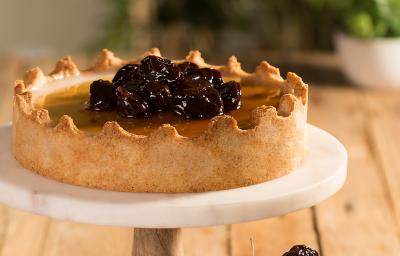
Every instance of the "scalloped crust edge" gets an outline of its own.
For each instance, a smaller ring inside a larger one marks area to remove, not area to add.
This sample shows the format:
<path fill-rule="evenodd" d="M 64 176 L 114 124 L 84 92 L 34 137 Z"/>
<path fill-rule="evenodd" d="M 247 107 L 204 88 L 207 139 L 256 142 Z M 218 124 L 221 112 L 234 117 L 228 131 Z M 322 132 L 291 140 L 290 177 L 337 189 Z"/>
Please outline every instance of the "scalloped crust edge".
<path fill-rule="evenodd" d="M 27 72 L 23 80 L 16 80 L 14 88 L 13 135 L 13 155 L 23 166 L 40 174 L 66 183 L 110 190 L 136 192 L 196 192 L 227 189 L 260 183 L 286 174 L 301 164 L 305 156 L 305 130 L 307 114 L 308 87 L 297 74 L 289 72 L 285 80 L 280 76 L 279 69 L 263 60 L 253 73 L 246 73 L 233 55 L 224 66 L 214 66 L 206 63 L 198 50 L 190 51 L 185 60 L 193 62 L 202 67 L 212 67 L 220 70 L 224 76 L 238 78 L 247 83 L 256 83 L 280 90 L 282 95 L 278 109 L 271 106 L 261 106 L 252 111 L 252 128 L 245 130 L 239 128 L 235 119 L 227 115 L 219 116 L 212 119 L 209 126 L 200 137 L 192 138 L 180 136 L 174 127 L 167 124 L 162 126 L 147 136 L 131 134 L 114 122 L 105 123 L 101 132 L 95 135 L 85 133 L 77 128 L 72 118 L 66 115 L 60 118 L 57 123 L 51 120 L 47 110 L 34 108 L 32 100 L 34 89 L 51 85 L 52 81 L 68 77 L 102 72 L 115 69 L 127 63 L 136 63 L 146 56 L 151 55 L 162 56 L 158 48 L 152 48 L 137 59 L 128 61 L 115 57 L 111 51 L 104 49 L 92 67 L 81 72 L 69 57 L 63 58 L 56 65 L 54 70 L 48 77 L 37 67 Z"/>

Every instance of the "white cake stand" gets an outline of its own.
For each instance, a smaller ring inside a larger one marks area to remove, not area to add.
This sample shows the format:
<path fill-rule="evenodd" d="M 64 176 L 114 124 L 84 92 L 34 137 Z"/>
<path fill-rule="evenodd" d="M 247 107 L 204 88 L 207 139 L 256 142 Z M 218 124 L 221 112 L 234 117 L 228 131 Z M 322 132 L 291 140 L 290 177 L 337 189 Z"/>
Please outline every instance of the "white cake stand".
<path fill-rule="evenodd" d="M 293 211 L 311 206 L 327 198 L 340 189 L 346 179 L 347 167 L 347 154 L 343 145 L 335 138 L 326 132 L 309 124 L 307 141 L 309 149 L 309 154 L 304 164 L 286 176 L 260 184 L 241 188 L 215 192 L 195 193 L 128 193 L 105 191 L 64 184 L 35 174 L 23 168 L 14 159 L 11 153 L 11 125 L 0 126 L 0 202 L 19 209 L 55 218 L 93 224 L 135 227 L 134 246 L 133 255 L 183 255 L 183 251 L 180 228 L 219 225 L 243 222 L 282 215 Z"/>

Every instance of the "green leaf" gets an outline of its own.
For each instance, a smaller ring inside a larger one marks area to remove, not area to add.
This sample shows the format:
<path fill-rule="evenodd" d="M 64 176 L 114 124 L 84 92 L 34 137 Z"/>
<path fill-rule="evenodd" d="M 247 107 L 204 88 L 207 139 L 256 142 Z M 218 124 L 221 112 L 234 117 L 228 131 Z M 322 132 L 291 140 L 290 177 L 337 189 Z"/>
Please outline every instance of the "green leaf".
<path fill-rule="evenodd" d="M 374 36 L 374 25 L 371 16 L 366 12 L 359 12 L 354 15 L 350 15 L 346 18 L 345 22 L 345 26 L 346 32 L 356 37 L 365 38 L 370 38 Z"/>

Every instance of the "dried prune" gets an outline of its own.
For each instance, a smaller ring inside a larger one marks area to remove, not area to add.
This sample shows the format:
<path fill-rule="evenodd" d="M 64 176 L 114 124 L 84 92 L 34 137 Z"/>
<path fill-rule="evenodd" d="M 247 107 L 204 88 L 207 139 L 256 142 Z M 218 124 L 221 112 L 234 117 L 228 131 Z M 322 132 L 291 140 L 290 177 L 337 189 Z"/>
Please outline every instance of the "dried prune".
<path fill-rule="evenodd" d="M 139 117 L 147 117 L 151 115 L 152 113 L 149 106 L 147 102 L 139 96 L 125 89 L 125 88 L 121 86 L 117 88 L 117 112 L 122 116 L 126 118 Z"/>
<path fill-rule="evenodd" d="M 211 68 L 202 68 L 200 69 L 196 69 L 192 70 L 187 74 L 190 75 L 196 75 L 200 77 L 200 78 L 208 81 L 214 85 L 212 86 L 218 86 L 222 84 L 223 82 L 222 75 L 218 70 Z"/>
<path fill-rule="evenodd" d="M 149 82 L 145 80 L 135 80 L 137 79 L 129 81 L 128 81 L 121 86 L 126 89 L 128 91 L 135 94 L 138 92 L 140 92 L 141 88 L 147 83 Z"/>
<path fill-rule="evenodd" d="M 241 90 L 240 83 L 239 83 L 235 81 L 230 81 L 228 82 L 223 84 L 217 87 L 224 104 L 224 109 L 225 111 L 234 110 L 240 108 L 241 104 L 241 97 L 242 93 Z"/>
<path fill-rule="evenodd" d="M 305 245 L 295 245 L 287 252 L 282 255 L 285 256 L 319 256 L 318 252 L 309 247 L 308 247 Z"/>
<path fill-rule="evenodd" d="M 197 64 L 187 61 L 177 64 L 167 59 L 156 56 L 150 55 L 141 60 L 140 64 L 128 64 L 119 69 L 111 82 L 100 80 L 94 82 L 91 86 L 91 94 L 89 100 L 89 107 L 94 110 L 108 110 L 116 108 L 118 113 L 123 116 L 128 118 L 133 117 L 146 117 L 156 112 L 170 109 L 178 115 L 188 118 L 207 118 L 223 114 L 224 110 L 228 111 L 240 108 L 241 102 L 241 91 L 240 84 L 233 81 L 225 83 L 223 81 L 221 72 L 213 68 L 200 68 Z"/>
<path fill-rule="evenodd" d="M 221 97 L 219 95 L 217 90 L 211 87 L 193 87 L 177 92 L 173 97 L 171 105 L 172 110 L 177 114 L 186 118 L 207 118 L 223 114 L 223 105 Z"/>
<path fill-rule="evenodd" d="M 141 73 L 147 80 L 152 81 L 163 83 L 169 85 L 176 82 L 181 78 L 182 74 L 177 66 L 169 60 L 156 56 L 151 55 L 146 57 L 141 61 L 140 68 Z"/>
<path fill-rule="evenodd" d="M 141 60 L 140 64 L 141 66 L 141 70 L 145 72 L 145 73 L 149 73 L 153 72 L 162 73 L 167 72 L 168 67 L 172 66 L 173 63 L 170 60 L 153 55 L 149 55 Z"/>
<path fill-rule="evenodd" d="M 152 111 L 161 111 L 167 108 L 171 98 L 171 94 L 169 88 L 165 85 L 155 82 L 147 82 L 141 86 L 139 91 L 137 92 L 142 98 L 146 100 L 149 106 Z"/>
<path fill-rule="evenodd" d="M 177 65 L 180 70 L 183 74 L 183 75 L 187 75 L 188 74 L 194 70 L 199 69 L 198 65 L 194 63 L 186 61 L 186 62 L 181 63 Z"/>
<path fill-rule="evenodd" d="M 141 78 L 141 76 L 139 70 L 139 65 L 137 64 L 127 64 L 118 70 L 114 77 L 112 81 L 115 86 L 117 87 L 123 85 L 128 82 L 134 80 L 140 80 Z"/>
<path fill-rule="evenodd" d="M 193 75 L 188 75 L 184 76 L 181 80 L 175 83 L 170 86 L 172 92 L 176 92 L 181 91 L 185 89 L 199 87 L 201 88 L 206 87 L 212 87 L 212 85 L 208 80 L 202 79 L 199 75 L 195 74 L 191 74 Z"/>
<path fill-rule="evenodd" d="M 152 111 L 161 111 L 167 108 L 170 101 L 171 95 L 169 88 L 166 85 L 156 82 L 144 80 L 133 80 L 124 84 L 123 87 L 129 92 L 139 96 L 147 102 L 149 106 Z"/>
<path fill-rule="evenodd" d="M 90 87 L 89 106 L 90 109 L 98 111 L 104 111 L 111 110 L 115 107 L 116 103 L 116 99 L 115 88 L 110 81 L 100 79 L 95 81 L 91 83 Z"/>

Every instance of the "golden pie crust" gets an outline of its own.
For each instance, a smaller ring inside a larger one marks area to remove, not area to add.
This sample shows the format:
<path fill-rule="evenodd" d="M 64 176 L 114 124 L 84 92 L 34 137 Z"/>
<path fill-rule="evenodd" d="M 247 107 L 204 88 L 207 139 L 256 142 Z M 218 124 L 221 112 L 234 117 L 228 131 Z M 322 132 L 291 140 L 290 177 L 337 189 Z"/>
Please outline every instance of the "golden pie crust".
<path fill-rule="evenodd" d="M 242 70 L 240 64 L 234 56 L 230 57 L 225 66 L 211 66 L 204 61 L 199 51 L 191 51 L 185 59 L 203 67 L 212 67 L 220 70 L 224 76 L 239 79 L 243 82 L 260 84 L 272 88 L 279 88 L 281 92 L 279 107 L 261 106 L 252 111 L 252 128 L 244 130 L 238 128 L 236 120 L 228 115 L 218 116 L 211 119 L 208 127 L 200 136 L 192 138 L 181 136 L 173 126 L 166 124 L 153 132 L 148 136 L 132 134 L 120 127 L 118 123 L 112 121 L 105 123 L 101 131 L 96 134 L 90 134 L 77 128 L 72 118 L 67 115 L 62 116 L 59 120 L 51 120 L 47 110 L 34 108 L 32 96 L 38 88 L 50 86 L 56 81 L 73 77 L 90 75 L 113 71 L 125 64 L 138 62 L 147 55 L 161 56 L 159 49 L 153 48 L 138 59 L 131 61 L 126 61 L 116 57 L 109 50 L 103 50 L 93 67 L 83 71 L 79 70 L 69 57 L 60 60 L 53 71 L 47 77 L 38 67 L 28 71 L 23 81 L 19 80 L 15 82 L 15 92 L 13 108 L 12 150 L 16 160 L 26 168 L 44 176 L 66 183 L 95 188 L 118 191 L 135 192 L 200 192 L 236 188 L 263 182 L 285 175 L 302 163 L 305 157 L 306 148 L 305 141 L 308 86 L 295 74 L 289 72 L 284 80 L 277 69 L 263 60 L 253 73 L 248 73 Z"/>

